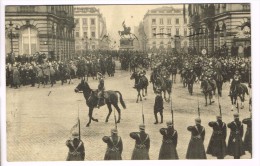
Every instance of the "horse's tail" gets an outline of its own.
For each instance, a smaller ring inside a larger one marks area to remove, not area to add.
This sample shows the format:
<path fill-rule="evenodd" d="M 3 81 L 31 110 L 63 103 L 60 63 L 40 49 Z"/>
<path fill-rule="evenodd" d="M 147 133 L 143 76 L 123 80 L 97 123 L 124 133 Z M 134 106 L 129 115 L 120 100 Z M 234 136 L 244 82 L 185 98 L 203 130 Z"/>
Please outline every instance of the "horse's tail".
<path fill-rule="evenodd" d="M 118 91 L 114 91 L 120 95 L 120 102 L 123 108 L 126 109 L 126 106 L 124 100 L 123 102 L 122 94 Z"/>

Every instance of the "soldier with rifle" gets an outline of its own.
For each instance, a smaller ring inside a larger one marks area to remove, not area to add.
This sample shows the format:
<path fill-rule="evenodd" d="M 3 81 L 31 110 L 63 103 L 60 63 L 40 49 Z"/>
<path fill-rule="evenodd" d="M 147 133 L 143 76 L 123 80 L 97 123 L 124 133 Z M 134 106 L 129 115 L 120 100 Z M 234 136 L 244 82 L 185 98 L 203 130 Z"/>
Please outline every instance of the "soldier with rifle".
<path fill-rule="evenodd" d="M 72 134 L 72 135 L 71 139 L 70 139 L 66 141 L 66 145 L 69 149 L 68 155 L 66 160 L 69 161 L 84 161 L 85 155 L 85 151 L 84 144 L 80 139 L 80 137 L 79 132 L 75 131 Z"/>

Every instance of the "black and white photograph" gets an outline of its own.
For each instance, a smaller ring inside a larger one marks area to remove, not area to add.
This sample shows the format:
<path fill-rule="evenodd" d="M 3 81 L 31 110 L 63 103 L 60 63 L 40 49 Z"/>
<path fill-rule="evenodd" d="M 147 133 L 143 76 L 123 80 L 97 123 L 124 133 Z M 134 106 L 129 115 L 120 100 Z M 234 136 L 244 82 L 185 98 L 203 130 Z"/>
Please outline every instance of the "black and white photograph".
<path fill-rule="evenodd" d="M 253 2 L 228 2 L 184 2 L 150 3 L 146 1 L 142 4 L 74 3 L 33 3 L 19 4 L 6 2 L 1 6 L 4 14 L 2 20 L 1 65 L 1 85 L 4 93 L 1 107 L 2 125 L 1 151 L 3 166 L 14 163 L 47 162 L 60 162 L 72 165 L 70 161 L 78 161 L 82 164 L 92 161 L 123 160 L 131 164 L 131 160 L 172 160 L 170 164 L 174 164 L 175 160 L 190 161 L 218 161 L 251 162 L 255 159 L 256 145 L 252 135 L 259 133 L 254 119 L 255 111 L 255 85 L 253 81 L 256 72 L 252 65 L 258 63 L 252 50 L 258 46 L 252 39 L 256 30 L 251 30 L 258 16 L 252 13 Z"/>

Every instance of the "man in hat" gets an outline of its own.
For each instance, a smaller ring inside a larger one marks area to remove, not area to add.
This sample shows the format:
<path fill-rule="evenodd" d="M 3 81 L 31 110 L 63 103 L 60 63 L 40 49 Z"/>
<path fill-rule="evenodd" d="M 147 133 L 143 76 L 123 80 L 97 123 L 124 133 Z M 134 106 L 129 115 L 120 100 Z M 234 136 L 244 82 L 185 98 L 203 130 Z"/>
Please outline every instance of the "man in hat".
<path fill-rule="evenodd" d="M 212 156 L 216 156 L 218 160 L 219 159 L 224 159 L 224 158 L 226 154 L 226 137 L 227 133 L 226 129 L 226 125 L 222 120 L 222 116 L 217 116 L 217 121 L 208 122 L 210 123 L 208 125 L 213 128 L 213 132 L 207 149 L 207 154 L 211 154 Z"/>
<path fill-rule="evenodd" d="M 167 128 L 162 128 L 161 127 L 160 132 L 163 136 L 162 144 L 160 150 L 159 156 L 159 160 L 175 159 L 179 159 L 178 154 L 176 150 L 177 145 L 178 135 L 177 131 L 174 129 L 173 124 L 171 121 L 169 121 L 165 124 L 167 124 Z"/>
<path fill-rule="evenodd" d="M 195 121 L 196 126 L 190 126 L 186 129 L 191 132 L 191 138 L 188 147 L 186 155 L 186 159 L 206 159 L 206 155 L 204 146 L 203 141 L 204 143 L 205 133 L 205 129 L 201 124 L 201 120 L 200 118 L 196 118 Z"/>
<path fill-rule="evenodd" d="M 66 143 L 66 144 L 69 149 L 68 155 L 67 157 L 67 161 L 84 161 L 85 155 L 85 151 L 84 144 L 79 138 L 79 133 L 76 131 L 75 130 L 72 134 L 72 135 L 71 139 L 67 140 Z"/>
<path fill-rule="evenodd" d="M 228 155 L 233 156 L 234 156 L 234 159 L 240 159 L 240 156 L 244 155 L 245 153 L 243 145 L 243 143 L 242 139 L 244 131 L 243 130 L 243 125 L 239 119 L 239 115 L 240 114 L 236 113 L 234 115 L 234 121 L 233 121 L 226 126 L 229 128 L 230 128 L 230 134 L 228 142 L 227 153 Z"/>
<path fill-rule="evenodd" d="M 123 146 L 121 137 L 118 136 L 118 130 L 116 128 L 111 130 L 111 136 L 105 136 L 101 139 L 107 144 L 107 149 L 105 155 L 104 160 L 122 160 L 121 153 L 122 155 Z"/>
<path fill-rule="evenodd" d="M 157 113 L 160 113 L 161 119 L 161 123 L 163 123 L 163 108 L 164 110 L 163 103 L 163 99 L 161 93 L 161 92 L 162 91 L 158 90 L 155 92 L 157 93 L 155 98 L 154 111 L 155 120 L 154 124 L 158 124 L 158 118 Z"/>
<path fill-rule="evenodd" d="M 98 80 L 99 78 L 98 92 L 98 99 L 97 108 L 101 107 L 100 106 L 101 99 L 105 98 L 104 97 L 104 89 L 105 91 L 104 82 L 103 76 L 99 71 L 98 73 L 98 77 L 99 75 Z"/>
<path fill-rule="evenodd" d="M 135 139 L 135 147 L 132 154 L 131 160 L 147 160 L 151 159 L 149 158 L 150 140 L 149 136 L 145 131 L 145 125 L 141 124 L 139 127 L 140 132 L 131 132 L 130 135 L 131 138 Z"/>
<path fill-rule="evenodd" d="M 245 151 L 248 151 L 251 155 L 252 158 L 252 114 L 250 111 L 250 118 L 243 119 L 242 123 L 246 124 L 247 126 L 246 132 L 244 138 L 244 145 L 243 143 Z"/>

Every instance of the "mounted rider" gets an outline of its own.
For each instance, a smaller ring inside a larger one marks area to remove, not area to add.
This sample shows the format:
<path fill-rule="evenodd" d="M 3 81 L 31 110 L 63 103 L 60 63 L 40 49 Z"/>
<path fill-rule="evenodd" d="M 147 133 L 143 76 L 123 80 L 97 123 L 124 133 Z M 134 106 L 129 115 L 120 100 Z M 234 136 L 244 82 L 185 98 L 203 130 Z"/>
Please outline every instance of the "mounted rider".
<path fill-rule="evenodd" d="M 231 95 L 231 92 L 235 90 L 235 87 L 236 89 L 238 85 L 239 86 L 241 82 L 241 76 L 238 70 L 236 70 L 234 76 L 233 75 L 233 79 L 230 80 L 231 84 L 230 89 L 230 94 L 228 95 Z"/>
<path fill-rule="evenodd" d="M 101 107 L 100 106 L 101 99 L 104 99 L 104 91 L 105 89 L 103 76 L 99 71 L 98 74 L 99 83 L 98 88 L 98 99 L 97 108 Z"/>

